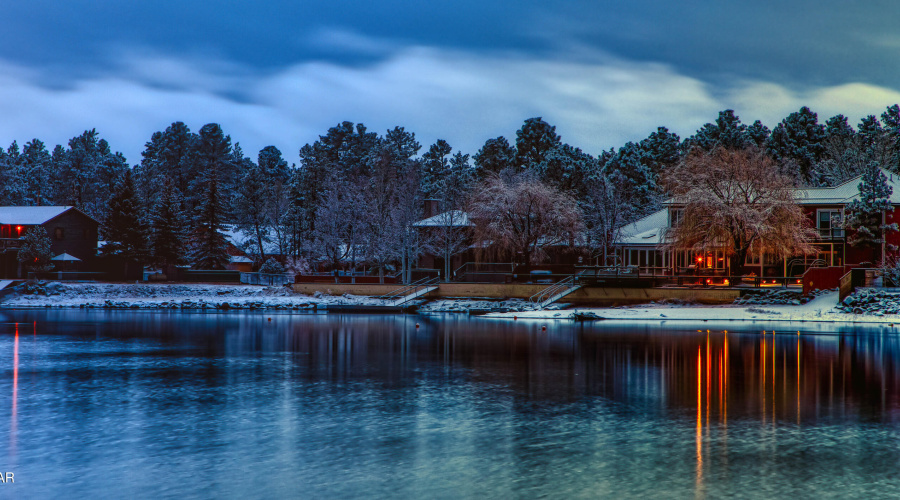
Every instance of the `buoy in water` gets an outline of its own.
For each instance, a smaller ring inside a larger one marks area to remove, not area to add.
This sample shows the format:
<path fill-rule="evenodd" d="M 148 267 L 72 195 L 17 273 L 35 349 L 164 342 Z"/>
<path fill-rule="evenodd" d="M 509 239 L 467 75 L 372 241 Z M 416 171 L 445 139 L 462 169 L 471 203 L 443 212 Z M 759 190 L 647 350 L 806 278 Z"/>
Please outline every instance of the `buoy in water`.
<path fill-rule="evenodd" d="M 271 322 L 272 320 L 271 316 L 270 318 L 269 316 L 268 321 Z"/>
<path fill-rule="evenodd" d="M 547 329 L 546 326 L 542 326 L 542 330 L 545 331 Z"/>
<path fill-rule="evenodd" d="M 415 326 L 417 328 L 419 328 L 420 326 L 417 322 Z"/>

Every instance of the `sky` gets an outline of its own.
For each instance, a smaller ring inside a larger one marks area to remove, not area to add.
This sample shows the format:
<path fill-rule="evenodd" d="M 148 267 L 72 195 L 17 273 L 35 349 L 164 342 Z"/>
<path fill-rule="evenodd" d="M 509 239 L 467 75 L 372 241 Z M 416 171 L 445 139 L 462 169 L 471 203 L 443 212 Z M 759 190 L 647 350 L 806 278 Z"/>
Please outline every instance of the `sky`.
<path fill-rule="evenodd" d="M 736 2 L 633 0 L 583 1 L 485 0 L 351 2 L 154 0 L 31 0 L 5 3 L 0 28 L 0 145 L 40 138 L 51 148 L 93 127 L 134 165 L 151 134 L 181 120 L 196 132 L 206 123 L 217 122 L 253 159 L 261 148 L 275 144 L 289 162 L 298 162 L 298 150 L 341 121 L 361 122 L 380 133 L 399 125 L 414 133 L 425 149 L 439 137 L 455 148 L 473 155 L 487 139 L 503 135 L 512 140 L 525 118 L 540 116 L 555 126 L 563 140 L 592 154 L 644 138 L 662 125 L 686 138 L 724 109 L 732 109 L 748 124 L 759 118 L 770 128 L 805 104 L 818 113 L 820 122 L 841 112 L 854 122 L 900 101 L 900 32 L 896 28 L 900 4 L 894 1 L 798 0 Z"/>

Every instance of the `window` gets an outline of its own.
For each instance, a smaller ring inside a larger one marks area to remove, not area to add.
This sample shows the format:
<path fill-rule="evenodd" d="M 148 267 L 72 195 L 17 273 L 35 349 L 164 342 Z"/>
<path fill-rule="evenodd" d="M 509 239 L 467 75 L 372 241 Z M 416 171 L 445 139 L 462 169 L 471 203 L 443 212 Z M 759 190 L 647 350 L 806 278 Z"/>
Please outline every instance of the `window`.
<path fill-rule="evenodd" d="M 840 210 L 834 209 L 821 209 L 817 211 L 817 229 L 820 237 L 829 239 L 838 238 L 842 238 L 844 235 L 844 231 L 840 227 L 842 220 L 842 215 Z"/>
<path fill-rule="evenodd" d="M 683 217 L 684 209 L 678 208 L 676 209 L 670 209 L 670 227 L 675 227 L 679 224 Z"/>
<path fill-rule="evenodd" d="M 64 229 L 60 227 L 56 227 L 54 230 L 54 238 L 57 240 L 63 240 L 64 238 Z"/>

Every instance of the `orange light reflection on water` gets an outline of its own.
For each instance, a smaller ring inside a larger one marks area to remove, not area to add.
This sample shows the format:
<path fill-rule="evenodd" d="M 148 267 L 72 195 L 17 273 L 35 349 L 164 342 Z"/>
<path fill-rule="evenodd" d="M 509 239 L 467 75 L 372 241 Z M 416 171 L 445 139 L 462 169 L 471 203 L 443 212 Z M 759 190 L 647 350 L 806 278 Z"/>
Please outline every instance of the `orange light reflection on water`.
<path fill-rule="evenodd" d="M 696 474 L 695 493 L 700 497 L 703 487 L 703 467 L 702 436 L 702 378 L 703 374 L 702 369 L 702 347 L 698 346 L 697 363 L 697 413 L 696 438 Z"/>

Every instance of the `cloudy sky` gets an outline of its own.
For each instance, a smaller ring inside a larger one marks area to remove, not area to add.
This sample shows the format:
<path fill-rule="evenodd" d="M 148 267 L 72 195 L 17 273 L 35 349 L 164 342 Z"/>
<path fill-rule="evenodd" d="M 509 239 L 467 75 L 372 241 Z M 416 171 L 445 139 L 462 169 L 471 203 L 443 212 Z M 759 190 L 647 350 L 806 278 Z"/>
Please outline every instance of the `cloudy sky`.
<path fill-rule="evenodd" d="M 661 124 L 685 137 L 729 107 L 748 123 L 758 118 L 770 127 L 804 104 L 819 113 L 820 121 L 842 112 L 854 122 L 900 101 L 900 32 L 896 27 L 900 4 L 892 0 L 793 0 L 742 2 L 630 0 L 548 2 L 531 0 L 329 1 L 67 0 L 5 2 L 0 29 L 0 145 L 40 138 L 52 146 L 93 127 L 134 165 L 151 134 L 180 119 L 195 131 L 208 122 L 219 122 L 250 157 L 267 144 L 278 146 L 290 162 L 297 162 L 297 149 L 342 120 L 361 122 L 380 133 L 398 124 L 416 133 L 425 147 L 439 137 L 472 154 L 490 137 L 513 136 L 525 118 L 538 115 L 555 125 L 565 141 L 592 153 L 644 138 Z"/>

